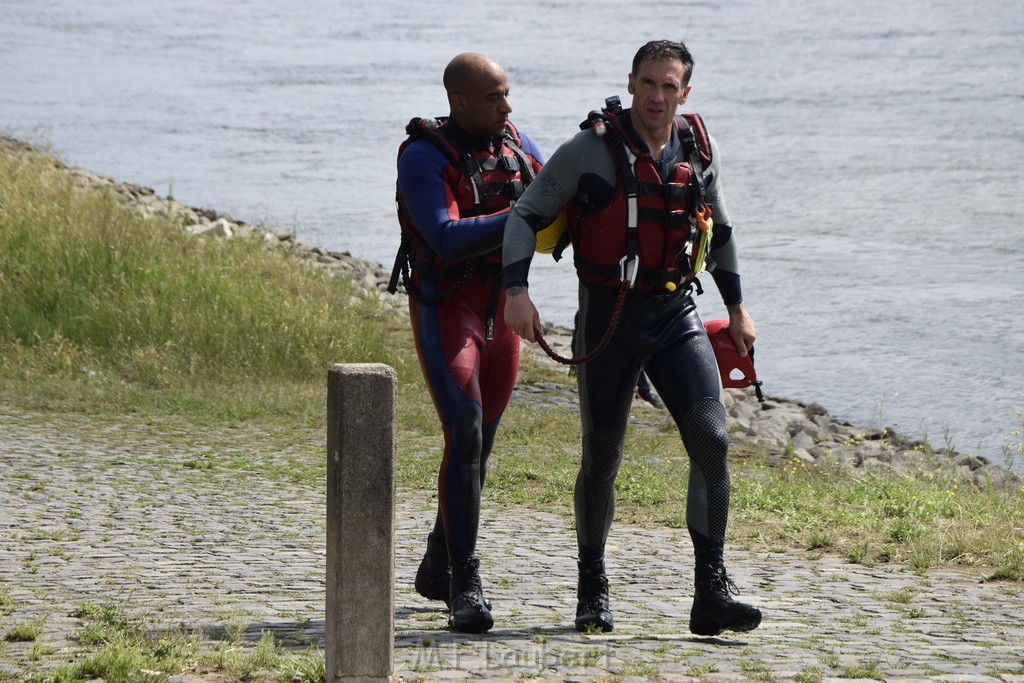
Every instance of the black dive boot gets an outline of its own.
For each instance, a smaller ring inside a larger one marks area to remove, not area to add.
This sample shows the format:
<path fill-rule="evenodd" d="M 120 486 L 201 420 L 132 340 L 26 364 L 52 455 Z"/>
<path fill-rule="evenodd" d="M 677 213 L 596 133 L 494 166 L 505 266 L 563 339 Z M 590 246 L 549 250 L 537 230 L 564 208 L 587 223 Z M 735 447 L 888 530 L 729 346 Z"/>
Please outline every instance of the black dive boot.
<path fill-rule="evenodd" d="M 583 563 L 578 563 L 579 573 L 577 596 L 578 600 L 575 624 L 576 631 L 584 632 L 590 627 L 595 627 L 604 632 L 611 632 L 613 628 L 613 617 L 610 609 L 608 583 L 603 562 Z"/>
<path fill-rule="evenodd" d="M 743 632 L 752 630 L 759 625 L 762 617 L 760 610 L 751 605 L 735 601 L 730 594 L 740 593 L 732 580 L 728 578 L 723 564 L 709 565 L 696 568 L 695 596 L 691 612 L 689 628 L 693 633 L 705 636 L 714 636 L 726 630 Z"/>
<path fill-rule="evenodd" d="M 479 559 L 472 557 L 454 562 L 451 566 L 450 591 L 450 611 L 449 624 L 454 631 L 465 633 L 482 633 L 488 631 L 493 625 L 493 619 L 482 591 L 482 584 L 479 574 Z"/>
<path fill-rule="evenodd" d="M 428 535 L 426 552 L 417 570 L 414 585 L 416 592 L 425 598 L 432 600 L 442 600 L 447 604 L 449 600 L 450 583 L 448 569 L 448 552 L 444 538 L 437 538 L 433 532 Z"/>

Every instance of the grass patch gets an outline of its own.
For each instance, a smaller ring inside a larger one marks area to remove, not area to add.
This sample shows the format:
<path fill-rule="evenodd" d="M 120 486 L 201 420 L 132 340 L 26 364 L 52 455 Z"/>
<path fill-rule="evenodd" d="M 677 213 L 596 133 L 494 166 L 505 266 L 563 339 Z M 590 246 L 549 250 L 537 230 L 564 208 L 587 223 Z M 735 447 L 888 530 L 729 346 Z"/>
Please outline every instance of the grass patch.
<path fill-rule="evenodd" d="M 186 672 L 216 672 L 233 680 L 279 680 L 300 683 L 320 683 L 326 679 L 326 667 L 323 653 L 313 646 L 299 652 L 287 652 L 269 632 L 264 632 L 254 646 L 244 646 L 236 639 L 222 644 L 212 652 L 200 652 L 198 636 L 187 631 L 159 629 L 145 620 L 129 616 L 126 605 L 82 603 L 71 613 L 84 621 L 77 638 L 81 644 L 92 646 L 89 654 L 80 661 L 30 676 L 31 681 L 71 681 L 100 679 L 113 683 L 136 683 L 140 681 L 163 681 Z"/>
<path fill-rule="evenodd" d="M 3 640 L 9 642 L 34 642 L 42 633 L 45 621 L 44 619 L 40 618 L 11 625 L 3 634 Z"/>
<path fill-rule="evenodd" d="M 994 567 L 992 578 L 1024 580 L 1024 546 L 1016 520 L 1024 513 L 1024 493 L 1019 490 L 1001 490 L 989 487 L 960 488 L 927 476 L 916 478 L 888 475 L 871 475 L 855 478 L 841 472 L 830 472 L 802 464 L 767 468 L 757 457 L 741 459 L 740 466 L 733 466 L 734 473 L 730 530 L 749 542 L 815 549 L 824 547 L 841 553 L 850 561 L 867 565 L 890 562 L 904 563 L 922 572 L 930 566 L 954 564 Z M 894 528 L 915 529 L 914 533 L 893 533 Z"/>
<path fill-rule="evenodd" d="M 234 644 L 222 644 L 215 652 L 198 657 L 199 666 L 212 668 L 240 680 L 249 680 L 267 678 L 304 683 L 318 683 L 326 680 L 326 664 L 324 653 L 312 645 L 300 653 L 289 653 L 283 649 L 270 632 L 263 632 L 256 646 L 251 648 L 243 648 Z"/>
<path fill-rule="evenodd" d="M 820 683 L 825 677 L 819 668 L 811 666 L 807 666 L 800 670 L 796 675 L 795 680 L 799 683 Z"/>
<path fill-rule="evenodd" d="M 82 187 L 42 155 L 0 156 L 0 311 L 0 373 L 6 393 L 43 408 L 60 409 L 92 404 L 94 410 L 149 410 L 161 413 L 206 415 L 219 419 L 247 419 L 274 411 L 301 418 L 322 411 L 321 382 L 331 362 L 384 362 L 409 375 L 408 355 L 393 347 L 379 307 L 373 300 L 355 299 L 350 281 L 304 265 L 297 256 L 283 249 L 267 249 L 261 239 L 199 240 L 182 232 L 172 221 L 143 217 L 128 208 L 112 190 Z"/>
<path fill-rule="evenodd" d="M 853 679 L 864 678 L 878 680 L 884 680 L 884 673 L 879 669 L 877 662 L 867 662 L 843 667 L 840 673 L 840 677 Z"/>
<path fill-rule="evenodd" d="M 0 616 L 4 616 L 13 612 L 14 610 L 14 602 L 10 595 L 9 589 L 3 586 L 0 586 Z"/>

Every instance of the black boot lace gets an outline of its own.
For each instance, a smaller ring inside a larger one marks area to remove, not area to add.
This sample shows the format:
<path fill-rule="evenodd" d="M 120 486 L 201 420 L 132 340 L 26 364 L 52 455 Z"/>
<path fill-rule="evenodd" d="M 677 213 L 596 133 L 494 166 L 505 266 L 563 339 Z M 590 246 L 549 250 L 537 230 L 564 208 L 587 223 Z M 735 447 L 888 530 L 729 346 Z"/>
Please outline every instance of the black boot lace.
<path fill-rule="evenodd" d="M 459 569 L 459 576 L 461 579 L 459 586 L 460 590 L 459 596 L 465 601 L 474 605 L 482 605 L 482 583 L 479 573 L 479 558 L 468 558 Z"/>
<path fill-rule="evenodd" d="M 739 595 L 740 591 L 732 579 L 727 574 L 724 567 L 716 567 L 708 577 L 700 581 L 700 585 L 704 592 L 718 594 L 731 600 L 730 595 Z"/>

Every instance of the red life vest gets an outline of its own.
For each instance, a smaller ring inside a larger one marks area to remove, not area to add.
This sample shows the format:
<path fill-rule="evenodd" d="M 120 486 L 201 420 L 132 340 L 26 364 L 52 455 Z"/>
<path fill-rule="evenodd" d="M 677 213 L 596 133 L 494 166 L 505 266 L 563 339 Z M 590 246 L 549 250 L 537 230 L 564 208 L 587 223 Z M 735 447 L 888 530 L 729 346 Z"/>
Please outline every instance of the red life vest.
<path fill-rule="evenodd" d="M 454 189 L 454 197 L 461 217 L 471 217 L 490 214 L 509 208 L 510 202 L 521 196 L 535 175 L 533 168 L 534 158 L 520 149 L 521 139 L 513 124 L 507 122 L 500 149 L 470 152 L 457 148 L 444 133 L 447 117 L 435 119 L 412 119 L 406 129 L 409 136 L 399 148 L 398 159 L 413 141 L 422 138 L 437 146 L 453 161 L 443 172 L 448 183 Z M 481 256 L 454 263 L 446 262 L 431 249 L 412 220 L 400 190 L 395 190 L 402 241 L 389 289 L 393 293 L 397 287 L 397 280 L 402 268 L 411 266 L 414 275 L 431 277 L 439 279 L 466 278 L 472 273 L 501 269 L 501 247 Z"/>
<path fill-rule="evenodd" d="M 711 148 L 702 120 L 697 114 L 684 114 L 672 122 L 688 150 L 688 160 L 675 165 L 665 183 L 650 154 L 639 149 L 630 138 L 619 119 L 620 112 L 606 109 L 597 118 L 608 126 L 603 136 L 617 167 L 617 182 L 614 201 L 594 212 L 585 215 L 575 200 L 565 206 L 569 234 L 573 245 L 575 265 L 580 279 L 590 285 L 619 286 L 623 276 L 629 278 L 630 271 L 624 267 L 633 256 L 638 260 L 634 289 L 641 292 L 667 292 L 692 279 L 689 258 L 693 249 L 697 209 L 705 209 L 699 173 L 711 163 Z M 634 229 L 630 228 L 630 203 L 635 207 Z"/>

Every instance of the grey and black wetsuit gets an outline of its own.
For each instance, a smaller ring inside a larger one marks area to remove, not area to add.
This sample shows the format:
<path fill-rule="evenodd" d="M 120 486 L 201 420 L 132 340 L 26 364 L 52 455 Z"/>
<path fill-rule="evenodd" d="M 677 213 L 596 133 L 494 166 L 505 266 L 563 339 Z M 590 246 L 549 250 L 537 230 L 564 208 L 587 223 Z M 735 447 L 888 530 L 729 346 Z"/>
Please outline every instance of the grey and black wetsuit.
<path fill-rule="evenodd" d="M 580 562 L 601 561 L 614 513 L 614 482 L 622 457 L 627 420 L 639 372 L 644 368 L 672 416 L 691 461 L 686 517 L 698 564 L 721 563 L 728 515 L 730 486 L 726 459 L 728 443 L 720 380 L 713 352 L 688 290 L 668 293 L 631 293 L 626 298 L 618 326 L 603 353 L 579 367 L 578 378 L 582 426 L 582 461 L 575 488 L 574 499 Z M 564 143 L 552 156 L 529 189 L 517 203 L 506 225 L 503 251 L 504 287 L 526 286 L 538 232 L 552 222 L 562 208 L 573 201 L 579 214 L 586 216 L 619 199 L 616 161 L 604 140 L 588 128 Z M 715 263 L 713 277 L 726 306 L 742 302 L 736 244 L 722 194 L 719 152 L 713 139 L 709 140 L 713 159 L 703 171 L 705 200 L 714 212 L 715 232 L 710 259 Z M 581 276 L 579 295 L 579 323 L 575 353 L 582 356 L 599 342 L 608 326 L 617 292 L 615 287 L 591 285 Z M 675 130 L 658 166 L 663 178 L 687 159 Z M 619 118 L 638 148 L 648 150 L 629 125 L 628 109 Z M 584 241 L 591 236 L 582 231 L 577 238 Z"/>

